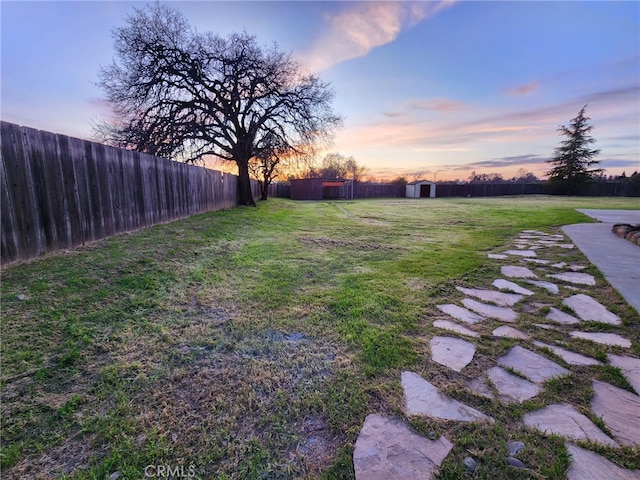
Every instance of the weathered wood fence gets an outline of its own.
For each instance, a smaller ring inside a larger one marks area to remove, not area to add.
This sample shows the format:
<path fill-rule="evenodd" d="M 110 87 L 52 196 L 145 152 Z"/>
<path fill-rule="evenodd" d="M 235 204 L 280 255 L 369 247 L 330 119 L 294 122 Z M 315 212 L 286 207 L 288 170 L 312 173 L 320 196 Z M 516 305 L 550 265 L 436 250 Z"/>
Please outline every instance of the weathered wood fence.
<path fill-rule="evenodd" d="M 546 183 L 478 183 L 454 184 L 438 183 L 436 193 L 436 197 L 464 197 L 469 196 L 474 197 L 520 195 L 535 195 L 539 194 L 560 195 L 567 194 L 581 196 L 617 196 L 636 197 L 640 196 L 640 184 L 628 182 L 597 182 L 581 185 L 568 192 L 551 184 Z"/>
<path fill-rule="evenodd" d="M 35 257 L 44 253 L 72 247 L 120 233 L 130 231 L 199 213 L 235 207 L 237 200 L 237 176 L 153 156 L 8 123 L 1 122 L 0 141 L 1 213 L 1 259 L 3 265 L 16 261 Z M 258 194 L 258 185 L 256 181 L 252 185 L 256 198 Z"/>

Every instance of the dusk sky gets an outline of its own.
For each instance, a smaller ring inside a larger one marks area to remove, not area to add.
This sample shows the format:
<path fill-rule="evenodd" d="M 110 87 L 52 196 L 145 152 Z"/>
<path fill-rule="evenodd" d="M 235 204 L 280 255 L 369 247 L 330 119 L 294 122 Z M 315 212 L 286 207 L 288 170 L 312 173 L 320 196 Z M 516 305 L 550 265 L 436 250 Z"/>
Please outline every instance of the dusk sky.
<path fill-rule="evenodd" d="M 330 150 L 353 157 L 378 179 L 418 175 L 429 180 L 466 179 L 470 173 L 499 173 L 508 178 L 521 168 L 541 176 L 550 168 L 546 163 L 561 140 L 556 128 L 569 122 L 586 103 L 605 174 L 640 171 L 640 1 L 538 1 L 342 2 L 338 1 L 234 2 L 166 2 L 179 9 L 198 30 L 223 34 L 245 30 L 266 46 L 276 42 L 283 51 L 291 52 L 303 66 L 330 82 L 335 92 L 334 110 L 346 119 Z M 9 122 L 87 139 L 93 138 L 91 123 L 110 114 L 96 85 L 99 67 L 109 64 L 113 56 L 112 28 L 124 25 L 124 18 L 146 2 L 102 1 L 2 1 L 1 6 L 1 118 Z"/>

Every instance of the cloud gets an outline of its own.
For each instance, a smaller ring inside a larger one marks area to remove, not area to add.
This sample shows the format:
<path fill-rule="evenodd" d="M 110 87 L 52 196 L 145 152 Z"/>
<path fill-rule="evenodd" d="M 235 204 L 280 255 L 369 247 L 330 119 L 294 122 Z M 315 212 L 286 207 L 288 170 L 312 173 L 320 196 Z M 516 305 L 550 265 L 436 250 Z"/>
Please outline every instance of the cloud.
<path fill-rule="evenodd" d="M 355 58 L 364 56 L 377 47 L 393 42 L 403 29 L 412 27 L 441 10 L 453 4 L 453 0 L 445 0 L 437 2 L 378 2 L 350 4 L 350 8 L 328 17 L 328 28 L 316 41 L 310 50 L 300 55 L 300 61 L 312 71 L 317 72 L 325 70 L 336 64 Z"/>
<path fill-rule="evenodd" d="M 520 86 L 503 90 L 507 95 L 518 96 L 525 96 L 535 91 L 539 88 L 539 83 L 534 81 Z"/>
<path fill-rule="evenodd" d="M 434 98 L 432 99 L 413 99 L 406 101 L 403 105 L 405 108 L 419 110 L 427 110 L 441 112 L 453 112 L 461 109 L 465 104 L 461 102 L 444 98 Z"/>

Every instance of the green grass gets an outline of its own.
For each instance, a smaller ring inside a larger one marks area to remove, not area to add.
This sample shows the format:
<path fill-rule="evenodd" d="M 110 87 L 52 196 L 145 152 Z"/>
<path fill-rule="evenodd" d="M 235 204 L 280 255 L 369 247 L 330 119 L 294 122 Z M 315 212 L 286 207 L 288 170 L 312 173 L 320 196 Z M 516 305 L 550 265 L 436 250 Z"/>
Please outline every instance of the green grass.
<path fill-rule="evenodd" d="M 251 207 L 206 214 L 112 238 L 68 252 L 62 252 L 5 268 L 2 273 L 2 469 L 9 479 L 44 474 L 77 479 L 104 478 L 117 471 L 127 478 L 141 478 L 146 465 L 194 466 L 201 478 L 353 478 L 352 447 L 366 415 L 371 412 L 402 416 L 401 370 L 409 368 L 433 379 L 444 391 L 496 417 L 498 424 L 489 430 L 434 421 L 413 422 L 416 430 L 430 429 L 454 439 L 456 447 L 441 469 L 442 478 L 457 478 L 466 450 L 477 451 L 483 467 L 481 478 L 532 478 L 505 465 L 502 451 L 481 446 L 501 444 L 506 436 L 518 435 L 531 445 L 526 462 L 536 474 L 559 479 L 568 462 L 560 441 L 522 430 L 517 423 L 522 413 L 557 400 L 585 402 L 591 376 L 629 388 L 617 370 L 606 367 L 577 373 L 576 382 L 557 381 L 534 403 L 504 408 L 498 403 L 470 395 L 460 387 L 514 343 L 484 336 L 478 350 L 479 364 L 456 375 L 429 360 L 428 339 L 437 331 L 430 325 L 438 304 L 459 300 L 455 286 L 488 286 L 499 270 L 485 253 L 506 246 L 524 228 L 555 232 L 560 225 L 589 221 L 574 208 L 638 208 L 634 199 L 540 197 L 414 200 L 400 199 L 334 202 L 298 202 L 276 199 Z M 623 318 L 627 334 L 638 344 L 636 315 L 614 292 L 604 286 L 593 294 Z M 622 464 L 638 467 L 630 450 L 617 453 L 605 449 L 604 453 Z M 603 357 L 590 342 L 579 342 L 585 354 Z M 567 252 L 565 261 L 585 262 L 578 252 Z M 560 307 L 551 295 L 546 303 Z"/>

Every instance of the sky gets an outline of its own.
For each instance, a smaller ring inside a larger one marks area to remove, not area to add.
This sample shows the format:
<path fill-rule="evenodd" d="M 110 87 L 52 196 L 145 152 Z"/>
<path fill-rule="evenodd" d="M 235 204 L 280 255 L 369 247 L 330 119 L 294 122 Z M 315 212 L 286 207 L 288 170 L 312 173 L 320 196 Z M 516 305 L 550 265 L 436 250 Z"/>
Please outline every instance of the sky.
<path fill-rule="evenodd" d="M 165 2 L 181 11 L 195 29 L 225 35 L 245 30 L 267 47 L 276 42 L 282 51 L 290 52 L 306 70 L 316 73 L 334 89 L 334 111 L 346 119 L 328 151 L 352 157 L 368 168 L 369 176 L 379 180 L 405 176 L 411 179 L 446 180 L 467 179 L 471 173 L 499 173 L 507 179 L 524 170 L 542 177 L 551 168 L 547 162 L 562 139 L 556 129 L 569 123 L 586 104 L 599 161 L 607 176 L 640 171 L 640 1 L 464 1 L 446 0 L 429 2 L 371 1 L 201 1 Z M 0 111 L 2 120 L 86 139 L 94 138 L 92 124 L 111 113 L 97 84 L 99 69 L 114 60 L 112 29 L 123 25 L 135 7 L 143 8 L 147 2 L 111 1 L 0 1 L 1 53 Z"/>

